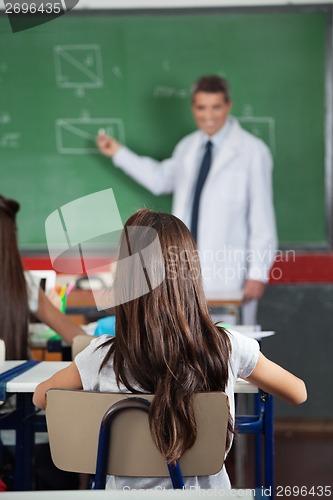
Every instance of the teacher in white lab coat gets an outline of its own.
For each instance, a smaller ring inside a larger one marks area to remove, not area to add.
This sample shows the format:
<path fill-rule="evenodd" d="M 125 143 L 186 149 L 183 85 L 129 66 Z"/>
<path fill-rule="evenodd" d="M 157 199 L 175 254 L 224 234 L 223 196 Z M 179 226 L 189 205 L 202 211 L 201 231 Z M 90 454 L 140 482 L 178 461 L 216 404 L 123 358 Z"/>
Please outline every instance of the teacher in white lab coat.
<path fill-rule="evenodd" d="M 171 158 L 160 162 L 148 157 L 139 156 L 104 133 L 98 133 L 97 144 L 104 156 L 112 157 L 114 164 L 156 195 L 173 193 L 173 214 L 185 222 L 196 240 L 200 255 L 205 289 L 208 299 L 239 298 L 243 299 L 242 318 L 244 324 L 256 324 L 257 301 L 263 294 L 276 249 L 276 230 L 272 194 L 272 159 L 270 151 L 263 141 L 243 130 L 235 118 L 229 115 L 232 105 L 228 82 L 219 76 L 203 76 L 195 84 L 192 91 L 192 110 L 198 130 L 182 139 L 176 146 Z"/>

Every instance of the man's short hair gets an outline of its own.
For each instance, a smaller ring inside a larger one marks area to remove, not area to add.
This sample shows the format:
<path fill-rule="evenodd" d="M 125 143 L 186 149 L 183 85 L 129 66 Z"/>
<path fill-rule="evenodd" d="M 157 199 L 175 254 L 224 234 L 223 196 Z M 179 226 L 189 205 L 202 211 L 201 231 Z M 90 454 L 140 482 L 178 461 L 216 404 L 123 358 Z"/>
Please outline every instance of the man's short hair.
<path fill-rule="evenodd" d="M 226 79 L 217 75 L 209 75 L 207 76 L 203 76 L 198 79 L 194 84 L 191 91 L 191 97 L 193 102 L 194 97 L 198 92 L 217 93 L 224 93 L 225 101 L 228 102 L 231 100 L 230 89 L 229 84 Z"/>

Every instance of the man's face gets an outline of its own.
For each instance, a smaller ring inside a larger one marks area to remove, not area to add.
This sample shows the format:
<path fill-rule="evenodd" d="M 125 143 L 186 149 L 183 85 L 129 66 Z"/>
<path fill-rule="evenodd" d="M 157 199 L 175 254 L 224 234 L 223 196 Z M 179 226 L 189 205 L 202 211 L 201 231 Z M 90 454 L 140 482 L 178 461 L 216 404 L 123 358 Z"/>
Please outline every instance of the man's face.
<path fill-rule="evenodd" d="M 192 110 L 196 124 L 202 130 L 209 136 L 214 135 L 224 124 L 232 106 L 231 102 L 226 102 L 225 97 L 223 93 L 217 93 L 199 92 L 194 95 L 192 106 Z"/>

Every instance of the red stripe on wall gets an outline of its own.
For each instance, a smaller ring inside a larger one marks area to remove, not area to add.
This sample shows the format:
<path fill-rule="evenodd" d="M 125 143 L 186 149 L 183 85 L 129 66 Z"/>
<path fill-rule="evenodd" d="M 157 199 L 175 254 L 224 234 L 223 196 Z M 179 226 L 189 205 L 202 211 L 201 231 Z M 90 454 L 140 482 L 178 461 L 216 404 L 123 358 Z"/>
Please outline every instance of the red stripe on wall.
<path fill-rule="evenodd" d="M 333 283 L 333 253 L 308 253 L 304 254 L 291 252 L 287 252 L 278 256 L 272 268 L 270 275 L 270 284 L 303 283 Z M 23 264 L 25 269 L 32 270 L 53 270 L 49 257 L 45 256 L 38 257 L 23 257 Z M 98 267 L 99 262 L 97 258 L 91 261 L 89 267 Z"/>
<path fill-rule="evenodd" d="M 53 270 L 49 257 L 22 257 L 22 260 L 24 269 L 29 270 Z"/>
<path fill-rule="evenodd" d="M 313 253 L 301 254 L 291 252 L 283 254 L 282 258 L 277 258 L 272 268 L 270 275 L 270 284 L 295 283 L 333 283 L 333 253 Z"/>

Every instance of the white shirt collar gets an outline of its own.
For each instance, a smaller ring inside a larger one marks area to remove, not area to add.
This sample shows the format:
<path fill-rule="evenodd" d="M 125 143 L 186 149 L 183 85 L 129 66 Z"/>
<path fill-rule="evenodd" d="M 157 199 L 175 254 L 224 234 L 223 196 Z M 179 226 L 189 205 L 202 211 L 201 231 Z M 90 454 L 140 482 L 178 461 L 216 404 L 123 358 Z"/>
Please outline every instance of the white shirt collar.
<path fill-rule="evenodd" d="M 214 147 L 215 152 L 220 146 L 221 146 L 225 139 L 227 135 L 231 125 L 231 120 L 229 116 L 228 115 L 227 119 L 224 124 L 214 135 L 210 136 L 209 136 L 204 132 L 201 129 L 201 135 L 202 145 L 206 145 L 207 141 L 211 141 Z"/>

